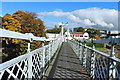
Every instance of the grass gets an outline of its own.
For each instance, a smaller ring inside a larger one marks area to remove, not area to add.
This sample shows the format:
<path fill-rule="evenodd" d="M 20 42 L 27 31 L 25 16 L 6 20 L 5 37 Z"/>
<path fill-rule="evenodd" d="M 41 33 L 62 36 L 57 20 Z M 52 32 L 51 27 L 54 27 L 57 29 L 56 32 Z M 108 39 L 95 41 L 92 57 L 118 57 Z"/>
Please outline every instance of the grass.
<path fill-rule="evenodd" d="M 101 47 L 103 48 L 94 48 L 97 50 L 104 50 L 106 48 Z"/>

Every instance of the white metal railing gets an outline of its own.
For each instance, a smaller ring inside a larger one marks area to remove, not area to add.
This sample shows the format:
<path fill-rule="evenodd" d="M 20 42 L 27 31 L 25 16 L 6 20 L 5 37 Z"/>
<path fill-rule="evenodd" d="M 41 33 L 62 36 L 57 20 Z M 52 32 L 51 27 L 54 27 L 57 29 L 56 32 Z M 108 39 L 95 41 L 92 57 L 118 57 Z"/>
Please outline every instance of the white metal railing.
<path fill-rule="evenodd" d="M 113 37 L 106 39 L 94 40 L 78 40 L 82 42 L 93 43 L 111 43 L 109 44 L 116 43 L 120 43 L 120 38 L 111 38 Z"/>
<path fill-rule="evenodd" d="M 27 40 L 32 41 L 34 40 L 39 41 L 47 41 L 56 40 L 52 38 L 51 39 L 47 39 L 44 37 L 37 37 L 35 36 L 31 33 L 27 33 L 25 34 L 16 32 L 3 29 L 0 28 L 0 37 L 14 38 L 19 39 Z"/>
<path fill-rule="evenodd" d="M 37 37 L 33 36 L 35 35 L 29 34 L 24 34 L 15 32 L 2 29 L 0 29 L 0 37 L 14 38 L 27 40 L 31 41 L 28 43 L 28 50 L 26 54 L 22 55 L 11 60 L 3 63 L 1 64 L 0 65 L 0 80 L 15 79 L 21 79 L 19 80 L 23 79 L 23 80 L 27 78 L 38 79 L 40 79 L 44 73 L 46 68 L 48 67 L 49 63 L 59 47 L 61 46 L 62 40 L 61 36 L 62 36 L 60 32 L 60 35 L 55 39 L 48 39 L 41 37 L 43 38 Z M 45 47 L 43 43 L 43 47 L 37 49 L 32 51 L 30 51 L 30 43 L 32 41 L 34 40 L 41 41 L 49 41 L 51 42 L 47 45 Z"/>
<path fill-rule="evenodd" d="M 72 40 L 68 40 L 68 42 L 71 46 L 76 54 L 82 62 L 82 65 L 86 68 L 89 73 L 90 71 L 91 76 L 93 79 L 94 80 L 111 80 L 115 79 L 116 80 L 120 80 L 120 59 L 115 57 L 114 56 L 114 43 L 120 43 L 118 40 L 120 39 L 112 39 L 112 41 L 115 41 L 111 44 L 112 46 L 111 51 L 111 55 L 107 54 L 104 53 L 97 50 L 95 50 L 94 44 L 93 47 L 89 47 L 85 45 L 87 44 L 82 45 L 84 44 L 80 43 L 80 41 Z M 91 42 L 98 43 L 105 42 L 109 43 L 110 40 L 111 42 L 111 40 L 107 39 L 109 40 L 106 39 L 106 41 L 102 40 L 97 41 L 97 39 L 95 42 L 95 40 Z M 88 41 L 83 41 L 86 42 Z M 100 41 L 102 42 L 99 42 Z"/>

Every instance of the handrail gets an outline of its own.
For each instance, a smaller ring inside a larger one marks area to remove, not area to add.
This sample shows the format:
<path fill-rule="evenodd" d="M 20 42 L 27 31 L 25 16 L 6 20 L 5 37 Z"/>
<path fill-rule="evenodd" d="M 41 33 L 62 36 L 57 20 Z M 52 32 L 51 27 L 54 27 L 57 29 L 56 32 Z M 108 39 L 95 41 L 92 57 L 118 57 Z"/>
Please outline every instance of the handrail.
<path fill-rule="evenodd" d="M 4 70 L 4 69 L 9 67 L 14 64 L 20 62 L 18 61 L 22 61 L 24 59 L 29 57 L 31 55 L 29 54 L 25 54 L 18 57 L 14 58 L 13 59 L 0 64 L 0 71 Z"/>
<path fill-rule="evenodd" d="M 94 39 L 88 40 L 83 40 L 77 39 L 72 36 L 71 35 L 72 39 L 83 42 L 92 43 L 112 43 L 110 44 L 116 43 L 120 43 L 120 37 L 118 38 L 114 38 L 110 37 L 106 39 L 92 40 Z M 118 33 L 118 35 L 119 35 L 119 34 Z"/>
<path fill-rule="evenodd" d="M 81 40 L 82 42 L 93 43 L 120 43 L 120 38 L 109 38 L 107 39 L 94 40 Z"/>
<path fill-rule="evenodd" d="M 81 42 L 90 43 L 112 43 L 110 44 L 115 43 L 120 43 L 120 38 L 109 38 L 105 39 L 93 40 L 80 40 L 73 37 L 72 38 L 74 39 Z"/>
<path fill-rule="evenodd" d="M 0 65 L 0 79 L 4 78 L 9 79 L 12 77 L 12 78 L 21 79 L 32 78 L 36 79 L 38 78 L 40 79 L 44 74 L 45 70 L 50 63 L 52 58 L 53 58 L 56 53 L 57 49 L 61 46 L 62 42 L 61 32 L 57 38 L 46 39 L 45 37 L 37 37 L 32 34 L 33 33 L 28 33 L 24 34 L 16 32 L 3 29 L 0 28 L 0 37 L 11 38 L 27 40 L 31 41 L 29 42 L 28 43 L 28 49 L 26 54 L 22 55 L 5 62 L 1 64 Z M 43 42 L 43 47 L 36 49 L 32 51 L 30 51 L 30 42 L 34 41 L 32 40 L 41 41 L 52 41 L 47 45 L 45 47 Z"/>
<path fill-rule="evenodd" d="M 25 34 L 16 32 L 3 29 L 0 28 L 0 37 L 13 38 L 20 39 L 34 41 L 32 40 L 41 41 L 51 41 L 56 39 L 51 38 L 47 39 L 44 37 L 37 37 L 35 36 L 31 33 L 27 33 Z"/>
<path fill-rule="evenodd" d="M 111 50 L 111 54 L 106 54 L 103 52 L 99 51 L 94 48 L 94 44 L 93 43 L 93 47 L 90 47 L 86 46 L 86 44 L 83 45 L 83 44 L 76 40 L 68 40 L 69 45 L 70 44 L 74 51 L 81 61 L 84 67 L 86 67 L 87 71 L 90 72 L 91 76 L 94 80 L 98 79 L 102 80 L 115 79 L 120 79 L 120 59 L 115 57 L 114 54 L 114 46 L 115 45 L 111 44 L 112 46 Z M 116 40 L 118 39 L 113 39 Z M 101 41 L 100 39 L 99 41 Z M 114 56 L 111 56 L 112 55 Z"/>

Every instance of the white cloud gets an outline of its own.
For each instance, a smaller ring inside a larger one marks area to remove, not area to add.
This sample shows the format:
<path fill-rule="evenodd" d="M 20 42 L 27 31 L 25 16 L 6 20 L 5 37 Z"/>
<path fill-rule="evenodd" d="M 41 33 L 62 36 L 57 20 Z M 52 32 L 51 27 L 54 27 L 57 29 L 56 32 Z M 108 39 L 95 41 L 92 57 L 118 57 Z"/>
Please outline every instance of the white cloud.
<path fill-rule="evenodd" d="M 50 29 L 55 27 L 55 24 L 58 28 L 59 26 L 60 25 L 63 23 L 59 22 L 44 22 L 44 26 L 45 25 L 47 29 Z M 73 27 L 80 25 L 75 23 L 74 23 L 70 23 L 66 25 L 64 25 L 64 28 L 68 29 L 67 28 L 69 25 L 69 28 L 75 28 Z"/>
<path fill-rule="evenodd" d="M 94 8 L 81 9 L 70 12 L 63 12 L 62 10 L 58 9 L 52 12 L 42 12 L 38 13 L 39 16 L 46 17 L 52 17 L 63 18 L 68 19 L 69 22 L 74 23 L 78 23 L 82 25 L 83 26 L 87 26 L 91 27 L 91 26 L 95 28 L 103 29 L 112 30 L 117 30 L 118 28 L 118 19 L 117 21 L 118 17 L 118 11 L 114 9 L 102 9 L 94 7 Z"/>
<path fill-rule="evenodd" d="M 45 25 L 47 29 L 50 29 L 55 27 L 55 24 L 58 28 L 59 27 L 59 23 L 55 22 L 44 22 L 44 26 Z"/>

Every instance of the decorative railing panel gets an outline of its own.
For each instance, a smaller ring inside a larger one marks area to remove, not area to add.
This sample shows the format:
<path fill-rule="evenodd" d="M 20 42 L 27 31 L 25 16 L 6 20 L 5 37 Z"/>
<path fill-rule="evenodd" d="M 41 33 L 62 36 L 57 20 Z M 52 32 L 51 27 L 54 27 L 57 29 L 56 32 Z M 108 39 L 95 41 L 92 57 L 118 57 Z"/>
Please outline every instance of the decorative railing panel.
<path fill-rule="evenodd" d="M 119 80 L 120 78 L 120 59 L 119 59 L 115 57 L 104 53 L 94 49 L 94 44 L 92 48 L 82 44 L 79 42 L 75 40 L 68 40 L 69 43 L 73 49 L 76 54 L 79 58 L 82 63 L 83 66 L 86 67 L 87 71 L 91 74 L 91 76 L 94 80 L 98 79 L 96 80 L 107 80 L 112 79 L 110 80 L 114 79 Z M 112 53 L 115 51 L 112 49 L 111 52 Z"/>
<path fill-rule="evenodd" d="M 3 64 L 0 64 L 1 68 L 0 68 L 1 70 L 0 70 L 0 78 L 1 80 L 7 80 L 7 79 L 22 79 L 22 78 L 27 78 L 28 76 L 27 74 L 29 73 L 27 72 L 28 71 L 28 66 L 27 65 L 28 65 L 28 60 L 27 57 L 24 56 L 28 56 L 28 55 L 22 56 L 22 57 L 25 57 L 26 58 L 20 59 L 20 58 L 18 58 L 20 61 L 18 61 L 14 63 L 12 61 L 8 61 L 9 62 L 3 63 Z M 14 59 L 14 60 L 17 60 L 17 58 Z M 11 63 L 13 63 L 11 64 Z M 21 56 L 20 56 L 21 57 Z M 6 67 L 5 67 L 6 66 Z"/>
<path fill-rule="evenodd" d="M 58 37 L 59 38 L 52 39 L 48 39 L 44 38 L 36 37 L 33 35 L 24 34 L 15 32 L 2 29 L 0 29 L 0 30 L 2 33 L 2 34 L 0 33 L 0 37 L 16 38 L 19 39 L 29 40 L 27 53 L 25 54 L 10 60 L 10 61 L 5 62 L 1 64 L 0 65 L 0 80 L 6 80 L 11 79 L 11 80 L 15 79 L 24 80 L 29 78 L 34 79 L 39 79 L 44 75 L 45 71 L 49 65 L 49 63 L 54 55 L 56 54 L 56 52 L 61 45 L 62 43 L 61 33 Z M 30 51 L 30 43 L 32 40 L 43 41 L 44 44 L 44 41 L 49 41 L 51 42 L 47 45 L 45 47 L 43 43 L 43 47 L 37 49 L 32 51 Z"/>

